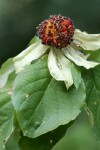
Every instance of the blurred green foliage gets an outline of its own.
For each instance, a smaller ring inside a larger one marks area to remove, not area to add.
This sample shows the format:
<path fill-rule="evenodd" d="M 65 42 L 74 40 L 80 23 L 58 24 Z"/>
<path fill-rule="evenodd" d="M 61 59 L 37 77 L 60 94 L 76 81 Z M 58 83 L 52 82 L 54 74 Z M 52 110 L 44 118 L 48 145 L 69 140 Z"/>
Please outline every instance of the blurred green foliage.
<path fill-rule="evenodd" d="M 70 127 L 65 136 L 53 149 L 54 150 L 75 150 L 73 149 L 78 150 L 100 150 L 100 142 L 97 142 L 91 130 L 90 125 L 88 121 L 88 119 L 85 112 L 83 112 L 78 118 L 72 126 L 73 127 Z"/>
<path fill-rule="evenodd" d="M 0 0 L 0 64 L 5 61 L 8 57 L 12 57 L 19 53 L 21 51 L 26 47 L 28 43 L 36 33 L 36 26 L 43 20 L 49 17 L 49 15 L 57 14 L 61 14 L 69 17 L 73 20 L 76 27 L 89 32 L 90 33 L 96 33 L 100 32 L 100 21 L 99 16 L 100 4 L 100 0 L 49 0 L 4 0 Z"/>

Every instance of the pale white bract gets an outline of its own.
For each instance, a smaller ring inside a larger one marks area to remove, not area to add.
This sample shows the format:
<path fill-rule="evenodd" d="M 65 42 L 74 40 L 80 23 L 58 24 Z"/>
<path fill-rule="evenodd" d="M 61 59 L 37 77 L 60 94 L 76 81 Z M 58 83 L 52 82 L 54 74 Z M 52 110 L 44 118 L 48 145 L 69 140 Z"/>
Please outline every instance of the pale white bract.
<path fill-rule="evenodd" d="M 65 81 L 66 87 L 68 88 L 73 84 L 73 80 L 71 70 L 71 63 L 63 54 L 58 48 L 58 50 L 56 49 L 51 48 L 50 53 L 49 51 L 48 62 L 48 66 L 50 73 L 54 79 L 55 78 L 57 80 Z"/>
<path fill-rule="evenodd" d="M 82 32 L 78 29 L 76 29 L 74 33 L 73 42 L 77 47 L 80 47 L 84 49 L 85 50 L 90 50 L 94 51 L 98 49 L 100 49 L 100 34 L 89 34 L 85 32 Z"/>
<path fill-rule="evenodd" d="M 25 66 L 30 64 L 33 60 L 38 59 L 40 57 L 47 51 L 48 47 L 49 46 L 44 46 L 43 43 L 42 45 L 40 40 L 37 41 L 37 42 L 31 45 L 26 49 L 18 55 L 15 57 L 14 57 L 13 61 L 14 59 L 14 64 L 16 69 L 16 73 L 17 73 L 24 69 Z"/>
<path fill-rule="evenodd" d="M 53 78 L 57 80 L 64 81 L 67 88 L 68 89 L 73 83 L 73 78 L 72 76 L 71 65 L 73 61 L 77 66 L 82 66 L 88 69 L 92 68 L 99 64 L 99 63 L 92 61 L 87 60 L 89 55 L 89 54 L 86 55 L 78 49 L 87 50 L 89 50 L 94 51 L 100 49 L 100 34 L 89 34 L 85 32 L 80 31 L 79 29 L 75 29 L 75 33 L 74 34 L 72 43 L 66 47 L 61 49 L 58 49 L 54 47 L 46 46 L 42 44 L 40 39 L 36 40 L 38 41 L 36 42 L 31 45 L 21 53 L 13 59 L 15 67 L 16 73 L 17 73 L 24 69 L 25 66 L 30 64 L 33 60 L 37 59 L 47 52 L 47 50 L 49 50 L 48 59 L 48 66 L 50 73 Z"/>

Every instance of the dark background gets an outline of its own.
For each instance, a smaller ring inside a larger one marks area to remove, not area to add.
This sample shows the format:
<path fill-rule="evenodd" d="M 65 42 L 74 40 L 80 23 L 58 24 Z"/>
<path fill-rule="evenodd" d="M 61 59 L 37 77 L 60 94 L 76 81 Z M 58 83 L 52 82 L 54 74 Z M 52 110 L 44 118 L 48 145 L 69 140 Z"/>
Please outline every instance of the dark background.
<path fill-rule="evenodd" d="M 74 21 L 75 27 L 86 31 L 90 33 L 99 33 L 100 31 L 100 0 L 0 0 L 0 65 L 8 58 L 14 56 L 24 49 L 25 49 L 27 45 L 32 38 L 36 33 L 36 27 L 40 22 L 49 17 L 49 15 L 60 14 L 64 15 L 71 18 Z"/>

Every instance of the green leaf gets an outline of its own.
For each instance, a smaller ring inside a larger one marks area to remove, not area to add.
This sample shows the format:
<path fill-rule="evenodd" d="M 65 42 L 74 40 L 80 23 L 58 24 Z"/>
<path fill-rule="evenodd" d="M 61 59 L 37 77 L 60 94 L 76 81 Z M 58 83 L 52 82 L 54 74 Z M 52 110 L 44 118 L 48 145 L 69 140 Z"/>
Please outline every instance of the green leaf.
<path fill-rule="evenodd" d="M 19 124 L 22 130 L 24 135 L 30 137 L 34 138 L 53 130 L 60 126 L 68 123 L 76 118 L 80 112 L 85 100 L 85 93 L 83 81 L 80 85 L 78 89 L 77 90 L 74 86 L 68 90 L 67 90 L 65 85 L 64 82 L 60 82 L 55 80 L 50 76 L 49 71 L 47 65 L 47 57 L 45 56 L 33 64 L 29 66 L 23 71 L 19 74 L 15 80 L 12 99 L 14 107 L 15 108 Z"/>
<path fill-rule="evenodd" d="M 74 84 L 77 89 L 78 89 L 80 84 L 81 84 L 82 80 L 81 76 L 81 72 L 77 66 L 75 66 L 72 62 L 71 66 L 71 70 Z"/>
<path fill-rule="evenodd" d="M 21 138 L 19 144 L 20 142 L 20 146 L 21 150 L 51 150 L 56 143 L 65 135 L 66 131 L 68 128 L 72 123 L 72 122 L 67 125 L 61 126 L 54 130 L 55 131 L 49 132 L 48 133 L 34 139 L 23 136 Z"/>
<path fill-rule="evenodd" d="M 16 136 L 20 136 L 19 132 L 17 133 L 13 133 L 17 131 L 14 130 L 12 134 L 8 140 L 5 146 L 6 150 L 20 150 L 19 145 L 19 137 L 18 138 L 17 140 L 15 136 Z M 13 134 L 17 134 L 18 135 L 13 135 Z"/>
<path fill-rule="evenodd" d="M 90 54 L 89 59 L 91 59 L 95 61 L 100 62 L 100 50 L 96 50 L 98 51 L 93 51 L 91 52 L 90 50 Z"/>
<path fill-rule="evenodd" d="M 0 136 L 1 134 L 0 141 L 1 142 L 0 144 L 1 148 L 0 146 L 0 150 L 4 150 L 5 144 L 9 138 L 13 130 L 13 123 L 14 111 L 13 106 L 11 100 L 12 88 L 13 82 L 15 78 L 15 73 L 13 72 L 14 73 L 9 72 L 11 73 L 7 76 L 9 77 L 5 76 L 5 78 L 7 77 L 6 85 L 4 87 L 0 89 Z M 5 80 L 4 81 L 5 83 Z"/>
<path fill-rule="evenodd" d="M 98 139 L 100 140 L 100 65 L 95 68 L 91 70 L 86 73 L 85 72 L 84 79 L 86 85 L 87 105 L 91 115 L 89 115 L 90 119 L 92 119 L 93 130 L 95 133 Z"/>
<path fill-rule="evenodd" d="M 88 55 L 89 53 L 88 60 L 92 61 L 90 60 L 100 62 L 100 48 L 99 50 L 93 51 L 88 50 L 86 51 L 87 50 L 82 50 L 84 53 Z"/>
<path fill-rule="evenodd" d="M 18 141 L 15 141 L 11 136 L 7 142 L 5 148 L 6 146 L 6 150 L 20 150 L 19 146 L 17 142 Z"/>
<path fill-rule="evenodd" d="M 29 43 L 29 45 L 30 45 L 38 41 L 39 38 L 36 36 L 35 35 Z"/>
<path fill-rule="evenodd" d="M 16 120 L 15 119 L 14 125 L 14 129 L 12 133 L 5 146 L 6 148 L 6 150 L 20 150 L 19 146 L 20 132 L 21 132 L 18 124 Z"/>
<path fill-rule="evenodd" d="M 4 145 L 10 136 L 13 130 L 13 112 L 14 114 L 13 107 L 11 101 L 11 97 L 10 93 L 11 94 L 9 90 L 5 89 L 5 90 L 0 91 L 0 132 L 2 140 L 1 142 L 3 146 Z"/>
<path fill-rule="evenodd" d="M 4 143 L 3 145 L 3 140 L 1 132 L 0 133 L 0 150 L 5 150 Z"/>
<path fill-rule="evenodd" d="M 6 84 L 8 80 L 9 76 L 13 71 L 14 73 L 14 69 L 13 60 L 12 58 L 10 59 L 8 59 L 2 66 L 0 70 L 0 88 L 3 88 Z"/>

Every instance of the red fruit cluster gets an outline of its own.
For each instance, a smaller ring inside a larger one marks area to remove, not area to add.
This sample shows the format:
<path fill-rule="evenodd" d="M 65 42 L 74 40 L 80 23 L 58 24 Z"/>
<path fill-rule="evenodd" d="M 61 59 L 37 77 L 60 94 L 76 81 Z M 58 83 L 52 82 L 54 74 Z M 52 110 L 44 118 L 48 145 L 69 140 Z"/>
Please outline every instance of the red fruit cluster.
<path fill-rule="evenodd" d="M 65 47 L 71 43 L 73 39 L 74 31 L 74 26 L 72 21 L 68 18 L 61 15 L 52 15 L 54 16 L 50 16 L 50 18 L 49 18 L 46 20 L 45 20 L 40 24 L 39 25 L 37 28 L 37 33 L 39 37 L 42 41 L 42 44 L 50 46 L 53 46 L 60 49 Z"/>

